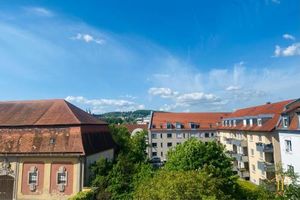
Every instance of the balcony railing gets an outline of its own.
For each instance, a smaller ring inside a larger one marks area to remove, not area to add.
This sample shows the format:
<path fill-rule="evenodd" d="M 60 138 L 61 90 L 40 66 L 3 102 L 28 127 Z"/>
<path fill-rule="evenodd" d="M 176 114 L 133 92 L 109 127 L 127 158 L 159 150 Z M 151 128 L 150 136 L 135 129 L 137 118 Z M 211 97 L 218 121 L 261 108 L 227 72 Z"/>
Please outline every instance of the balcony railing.
<path fill-rule="evenodd" d="M 260 167 L 267 172 L 274 172 L 275 170 L 275 166 L 274 162 L 259 162 Z"/>
<path fill-rule="evenodd" d="M 274 151 L 273 148 L 273 144 L 266 144 L 259 142 L 255 144 L 257 145 L 256 146 L 258 151 L 262 151 L 268 153 L 269 152 L 273 152 Z"/>
<path fill-rule="evenodd" d="M 231 155 L 231 156 L 235 158 L 237 161 L 244 162 L 248 162 L 249 160 L 248 155 L 243 154 L 239 153 L 236 153 L 236 152 Z"/>
<path fill-rule="evenodd" d="M 243 171 L 238 171 L 237 173 L 240 177 L 245 178 L 250 177 L 250 175 L 249 171 L 245 171 L 247 170 Z"/>

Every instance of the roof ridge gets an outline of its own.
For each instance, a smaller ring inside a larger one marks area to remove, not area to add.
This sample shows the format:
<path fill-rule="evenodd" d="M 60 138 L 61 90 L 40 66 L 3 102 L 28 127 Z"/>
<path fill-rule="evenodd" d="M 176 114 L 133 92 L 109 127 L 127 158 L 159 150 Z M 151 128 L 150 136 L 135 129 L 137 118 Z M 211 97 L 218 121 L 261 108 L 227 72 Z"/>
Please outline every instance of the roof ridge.
<path fill-rule="evenodd" d="M 73 118 L 75 118 L 75 119 L 79 124 L 83 124 L 82 123 L 78 118 L 74 112 L 70 107 L 70 105 L 73 105 L 67 101 L 64 99 L 63 100 L 65 105 L 66 103 L 66 105 L 68 109 L 72 114 Z"/>

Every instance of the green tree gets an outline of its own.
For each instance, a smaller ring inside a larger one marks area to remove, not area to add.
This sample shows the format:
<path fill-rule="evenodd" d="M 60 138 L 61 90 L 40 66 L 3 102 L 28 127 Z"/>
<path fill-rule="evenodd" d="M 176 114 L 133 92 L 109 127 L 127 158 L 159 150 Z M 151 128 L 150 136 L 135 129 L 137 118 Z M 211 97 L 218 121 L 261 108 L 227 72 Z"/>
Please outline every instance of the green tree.
<path fill-rule="evenodd" d="M 134 199 L 143 200 L 171 200 L 175 199 L 182 200 L 190 199 L 209 200 L 220 200 L 231 199 L 229 195 L 227 195 L 220 189 L 223 183 L 217 178 L 211 177 L 209 173 L 204 170 L 198 171 L 193 170 L 187 171 L 176 171 L 160 170 L 152 179 L 148 179 L 143 182 L 139 185 L 135 191 L 134 195 Z"/>

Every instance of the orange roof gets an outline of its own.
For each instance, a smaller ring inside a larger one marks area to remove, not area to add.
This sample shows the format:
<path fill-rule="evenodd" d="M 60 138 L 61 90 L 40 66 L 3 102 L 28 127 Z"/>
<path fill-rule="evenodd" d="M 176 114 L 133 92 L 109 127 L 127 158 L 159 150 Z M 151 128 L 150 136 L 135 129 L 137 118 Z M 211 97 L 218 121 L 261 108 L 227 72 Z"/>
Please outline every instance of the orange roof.
<path fill-rule="evenodd" d="M 228 113 L 207 112 L 199 113 L 182 113 L 160 112 L 153 112 L 152 117 L 151 128 L 149 129 L 153 130 L 156 130 L 167 129 L 166 126 L 167 123 L 170 123 L 174 125 L 178 122 L 182 124 L 183 126 L 182 130 L 183 129 L 191 129 L 190 127 L 190 123 L 192 122 L 200 125 L 199 130 L 203 130 L 216 129 L 217 127 L 217 123 L 221 121 L 222 117 L 228 116 L 230 114 Z"/>
<path fill-rule="evenodd" d="M 237 110 L 228 116 L 224 117 L 224 120 L 228 119 L 243 118 L 248 118 L 246 117 L 252 118 L 261 116 L 266 115 L 270 115 L 271 117 L 262 123 L 262 126 L 259 126 L 256 124 L 244 126 L 242 122 L 237 124 L 236 126 L 219 126 L 219 129 L 226 130 L 234 130 L 255 131 L 272 131 L 276 126 L 280 118 L 280 116 L 284 109 L 286 105 L 293 101 L 294 100 L 285 100 L 287 101 L 283 101 L 275 103 L 269 103 L 262 105 L 246 108 Z"/>
<path fill-rule="evenodd" d="M 299 116 L 298 116 L 300 112 L 300 99 L 298 99 L 288 104 L 285 108 L 284 112 L 281 114 L 284 115 L 289 116 L 289 126 L 287 128 L 283 128 L 282 123 L 282 119 L 278 124 L 277 129 L 286 130 L 300 130 L 300 124 Z"/>
<path fill-rule="evenodd" d="M 99 120 L 75 106 L 68 102 L 62 99 L 57 99 L 55 100 L 44 100 L 22 101 L 14 101 L 0 102 L 0 126 L 28 126 L 51 125 L 62 125 L 95 124 L 107 124 Z"/>

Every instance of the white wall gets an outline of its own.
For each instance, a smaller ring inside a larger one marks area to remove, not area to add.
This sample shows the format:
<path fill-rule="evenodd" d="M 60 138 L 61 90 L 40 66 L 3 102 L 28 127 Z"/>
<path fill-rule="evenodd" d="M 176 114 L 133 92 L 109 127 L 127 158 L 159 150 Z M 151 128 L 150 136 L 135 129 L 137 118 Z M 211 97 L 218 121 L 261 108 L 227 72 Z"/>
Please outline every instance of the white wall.
<path fill-rule="evenodd" d="M 294 166 L 294 171 L 300 175 L 300 135 L 300 131 L 292 133 L 290 132 L 279 132 L 280 147 L 281 153 L 282 162 L 284 169 L 287 169 L 287 165 L 291 165 Z M 292 146 L 292 152 L 286 152 L 285 141 L 286 140 L 291 140 Z"/>

